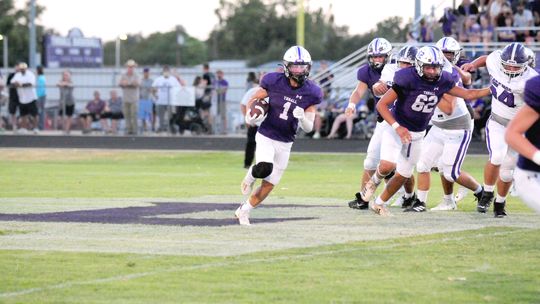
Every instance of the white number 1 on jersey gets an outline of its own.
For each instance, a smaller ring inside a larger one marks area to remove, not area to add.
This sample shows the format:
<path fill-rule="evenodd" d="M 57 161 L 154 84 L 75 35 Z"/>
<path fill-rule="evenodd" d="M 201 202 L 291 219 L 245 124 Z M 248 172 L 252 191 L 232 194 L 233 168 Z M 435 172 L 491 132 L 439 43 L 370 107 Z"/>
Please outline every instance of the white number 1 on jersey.
<path fill-rule="evenodd" d="M 288 120 L 288 112 L 290 108 L 291 104 L 291 102 L 286 102 L 283 106 L 283 112 L 279 115 L 279 119 L 280 118 L 284 120 Z"/>

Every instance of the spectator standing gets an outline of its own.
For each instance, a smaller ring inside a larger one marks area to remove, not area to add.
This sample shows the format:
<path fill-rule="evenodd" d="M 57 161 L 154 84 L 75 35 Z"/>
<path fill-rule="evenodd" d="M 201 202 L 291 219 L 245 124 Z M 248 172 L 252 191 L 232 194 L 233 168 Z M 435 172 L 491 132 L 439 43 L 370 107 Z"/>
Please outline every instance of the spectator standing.
<path fill-rule="evenodd" d="M 107 133 L 118 134 L 118 121 L 125 118 L 124 117 L 122 110 L 123 110 L 123 105 L 122 98 L 118 96 L 117 90 L 111 90 L 110 93 L 110 99 L 109 99 L 102 116 L 103 121 L 104 129 Z M 111 119 L 111 124 L 109 128 L 107 119 Z"/>
<path fill-rule="evenodd" d="M 258 86 L 258 82 L 256 73 L 252 71 L 250 71 L 247 76 L 246 83 L 246 91 L 249 91 L 251 88 L 256 87 Z"/>
<path fill-rule="evenodd" d="M 152 130 L 153 122 L 154 118 L 153 114 L 152 87 L 153 79 L 150 78 L 150 73 L 149 68 L 143 68 L 143 76 L 141 80 L 140 87 L 140 96 L 138 114 L 138 118 L 140 121 L 140 128 L 141 134 L 148 131 Z"/>
<path fill-rule="evenodd" d="M 227 134 L 227 106 L 226 95 L 229 85 L 228 81 L 224 77 L 224 73 L 221 69 L 216 72 L 217 78 L 216 82 L 217 104 L 218 108 L 217 109 L 217 113 L 220 118 L 220 130 L 221 134 Z"/>
<path fill-rule="evenodd" d="M 137 123 L 138 110 L 139 94 L 139 90 L 140 82 L 139 77 L 134 70 L 137 65 L 133 59 L 129 59 L 125 64 L 127 68 L 126 73 L 122 75 L 119 85 L 122 89 L 123 101 L 123 112 L 125 117 L 126 129 L 126 135 L 136 135 L 138 130 Z"/>
<path fill-rule="evenodd" d="M 215 81 L 216 83 L 215 75 L 210 71 L 209 64 L 205 63 L 203 66 L 203 73 L 202 78 L 206 81 L 206 85 L 205 92 L 203 99 L 203 108 L 206 112 L 207 120 L 211 126 L 213 126 L 214 114 L 216 114 L 211 111 L 215 111 L 215 107 L 214 109 L 211 108 L 212 104 L 212 98 L 214 91 Z M 209 133 L 213 133 L 212 129 Z"/>
<path fill-rule="evenodd" d="M 421 25 L 420 32 L 420 41 L 424 43 L 425 43 L 433 42 L 433 32 L 431 23 L 426 21 L 427 20 L 423 19 L 420 22 L 420 27 Z"/>
<path fill-rule="evenodd" d="M 442 25 L 442 29 L 444 36 L 452 36 L 454 33 L 453 27 L 455 22 L 457 21 L 457 18 L 452 9 L 452 8 L 448 7 L 444 9 L 444 13 L 440 20 L 439 21 Z"/>
<path fill-rule="evenodd" d="M 171 75 L 169 66 L 164 66 L 161 76 L 155 79 L 152 85 L 153 90 L 152 91 L 154 95 L 156 102 L 156 110 L 159 122 L 159 126 L 156 132 L 168 131 L 169 126 L 168 122 L 172 116 L 172 112 L 170 108 L 170 104 L 172 96 L 171 95 L 173 87 L 180 87 L 180 84 L 176 78 Z M 167 115 L 167 119 L 165 119 L 166 113 Z"/>
<path fill-rule="evenodd" d="M 37 103 L 39 119 L 38 126 L 40 130 L 44 130 L 45 120 L 45 114 L 46 92 L 46 79 L 44 73 L 43 67 L 38 65 L 37 70 L 36 92 L 37 96 Z"/>
<path fill-rule="evenodd" d="M 256 142 L 255 138 L 260 122 L 254 124 L 246 122 L 247 135 L 247 139 L 245 148 L 244 161 L 244 168 L 247 169 L 252 165 L 255 155 L 256 146 Z M 244 95 L 240 103 L 240 108 L 242 115 L 242 117 L 246 117 L 247 110 L 247 105 L 251 98 L 259 89 L 258 82 L 259 82 L 256 77 L 252 82 L 256 85 L 248 90 Z"/>
<path fill-rule="evenodd" d="M 71 76 L 71 72 L 67 70 L 63 71 L 61 80 L 56 84 L 59 89 L 60 96 L 59 103 L 59 114 L 62 118 L 62 122 L 63 132 L 67 135 L 69 135 L 71 130 L 72 117 L 74 112 L 75 104 L 73 92 L 74 87 Z"/>
<path fill-rule="evenodd" d="M 11 83 L 15 85 L 19 97 L 20 107 L 20 115 L 22 119 L 22 125 L 27 128 L 25 129 L 32 130 L 36 135 L 39 131 L 37 127 L 38 119 L 37 96 L 35 88 L 36 84 L 36 78 L 33 72 L 27 69 L 28 67 L 26 63 L 19 63 L 19 72 L 16 73 L 11 81 Z"/>
<path fill-rule="evenodd" d="M 12 84 L 12 80 L 15 75 L 19 70 L 19 63 L 14 67 L 15 69 L 13 72 L 8 74 L 6 81 L 6 85 L 9 89 L 9 95 L 8 112 L 11 118 L 11 123 L 13 132 L 16 133 L 18 132 L 17 110 L 20 108 L 20 104 L 16 86 Z"/>
<path fill-rule="evenodd" d="M 92 122 L 100 121 L 103 132 L 107 129 L 106 126 L 105 121 L 102 116 L 104 112 L 106 107 L 106 103 L 101 99 L 99 91 L 94 91 L 94 99 L 88 102 L 83 113 L 80 116 L 83 126 L 83 134 L 87 134 L 91 132 L 92 128 Z"/>

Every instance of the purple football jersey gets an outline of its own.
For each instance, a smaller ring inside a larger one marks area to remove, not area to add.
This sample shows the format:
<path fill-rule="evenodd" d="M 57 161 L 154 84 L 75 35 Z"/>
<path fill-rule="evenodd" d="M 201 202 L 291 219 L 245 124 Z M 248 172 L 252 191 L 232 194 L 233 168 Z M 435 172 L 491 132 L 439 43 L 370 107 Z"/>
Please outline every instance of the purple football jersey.
<path fill-rule="evenodd" d="M 270 73 L 263 76 L 260 86 L 267 91 L 269 98 L 269 108 L 267 116 L 257 131 L 267 137 L 279 141 L 286 142 L 290 142 L 294 141 L 298 126 L 298 120 L 294 117 L 292 113 L 295 107 L 300 106 L 304 110 L 313 105 L 319 104 L 322 100 L 322 91 L 320 87 L 310 80 L 306 80 L 302 86 L 298 88 L 292 88 L 287 77 L 282 73 Z"/>
<path fill-rule="evenodd" d="M 540 76 L 535 76 L 537 77 L 532 78 L 526 82 L 524 93 L 524 100 L 526 104 L 532 108 L 538 113 L 540 113 Z M 536 148 L 540 149 L 540 118 L 525 132 L 525 136 Z M 527 170 L 533 171 L 540 172 L 540 166 L 539 166 L 530 160 L 526 158 L 521 155 L 519 155 L 517 166 L 522 169 Z"/>
<path fill-rule="evenodd" d="M 419 76 L 414 67 L 409 67 L 395 72 L 393 90 L 397 93 L 398 97 L 392 110 L 394 117 L 399 124 L 411 131 L 418 132 L 425 131 L 433 114 L 435 108 L 445 93 L 452 89 L 455 85 L 455 80 L 450 73 L 443 71 L 441 77 L 436 82 L 430 82 L 425 80 Z"/>
<path fill-rule="evenodd" d="M 378 82 L 381 76 L 381 70 L 377 70 L 372 68 L 369 64 L 363 64 L 359 69 L 357 73 L 357 80 L 361 81 L 367 85 L 374 98 L 376 103 L 380 98 L 380 96 L 378 97 L 375 95 L 372 89 L 373 85 Z"/>

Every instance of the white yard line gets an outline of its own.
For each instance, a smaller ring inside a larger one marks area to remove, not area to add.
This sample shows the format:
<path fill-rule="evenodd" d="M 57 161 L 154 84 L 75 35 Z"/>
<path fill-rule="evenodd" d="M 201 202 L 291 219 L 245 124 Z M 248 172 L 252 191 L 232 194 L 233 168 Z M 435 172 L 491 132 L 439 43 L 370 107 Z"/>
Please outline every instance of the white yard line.
<path fill-rule="evenodd" d="M 484 238 L 487 236 L 496 236 L 507 235 L 515 233 L 521 233 L 524 229 L 517 229 L 519 230 L 488 233 L 484 233 L 477 235 L 462 237 L 445 238 L 439 239 L 420 241 L 409 243 L 396 244 L 367 247 L 362 246 L 353 248 L 348 248 L 336 250 L 331 250 L 308 253 L 304 254 L 288 255 L 284 255 L 268 258 L 240 259 L 233 261 L 201 264 L 189 266 L 184 266 L 159 270 L 155 271 L 135 273 L 131 274 L 84 281 L 75 281 L 40 287 L 20 290 L 12 292 L 0 293 L 0 298 L 10 298 L 44 291 L 64 289 L 78 286 L 117 282 L 118 281 L 124 281 L 168 273 L 180 272 L 223 267 L 227 267 L 235 265 L 243 265 L 255 263 L 270 263 L 278 261 L 309 258 L 318 256 L 331 255 L 359 251 L 389 249 L 403 246 L 404 247 L 433 244 L 476 238 Z"/>

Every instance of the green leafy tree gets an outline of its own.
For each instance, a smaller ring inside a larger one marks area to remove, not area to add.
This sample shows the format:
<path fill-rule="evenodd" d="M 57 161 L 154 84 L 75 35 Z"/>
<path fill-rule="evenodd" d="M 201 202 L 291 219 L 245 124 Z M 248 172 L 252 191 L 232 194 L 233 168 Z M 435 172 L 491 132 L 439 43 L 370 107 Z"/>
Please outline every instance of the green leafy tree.
<path fill-rule="evenodd" d="M 219 20 L 219 24 L 211 33 L 207 42 L 210 52 L 209 59 L 247 59 L 253 66 L 270 61 L 279 60 L 286 48 L 296 44 L 296 1 L 286 0 L 242 0 L 238 1 L 226 0 L 220 0 L 220 6 L 215 12 Z M 317 10 L 305 12 L 306 47 L 314 58 L 335 60 L 340 59 L 368 43 L 375 36 L 384 37 L 391 41 L 404 41 L 406 32 L 406 26 L 402 26 L 402 17 L 391 17 L 377 24 L 376 28 L 363 35 L 349 36 L 347 26 L 337 26 L 334 22 L 334 17 L 325 13 L 321 8 Z"/>
<path fill-rule="evenodd" d="M 195 65 L 207 61 L 207 51 L 205 43 L 184 33 L 185 41 L 183 46 L 177 45 L 177 30 L 164 33 L 154 33 L 145 38 L 141 34 L 129 35 L 127 41 L 121 41 L 121 65 L 130 57 L 142 65 L 152 65 L 156 64 L 177 66 L 178 64 L 185 66 Z M 104 64 L 110 66 L 115 64 L 115 45 L 116 41 L 112 41 L 104 43 Z"/>
<path fill-rule="evenodd" d="M 0 33 L 4 36 L 8 37 L 8 45 L 9 61 L 8 65 L 13 66 L 16 62 L 23 61 L 28 61 L 28 48 L 29 34 L 28 30 L 29 20 L 30 1 L 26 1 L 26 6 L 22 9 L 16 9 L 13 0 L 0 0 Z M 36 31 L 38 52 L 40 51 L 41 45 L 39 39 L 44 31 L 43 27 L 36 24 Z M 45 9 L 44 7 L 36 4 L 36 20 Z"/>

